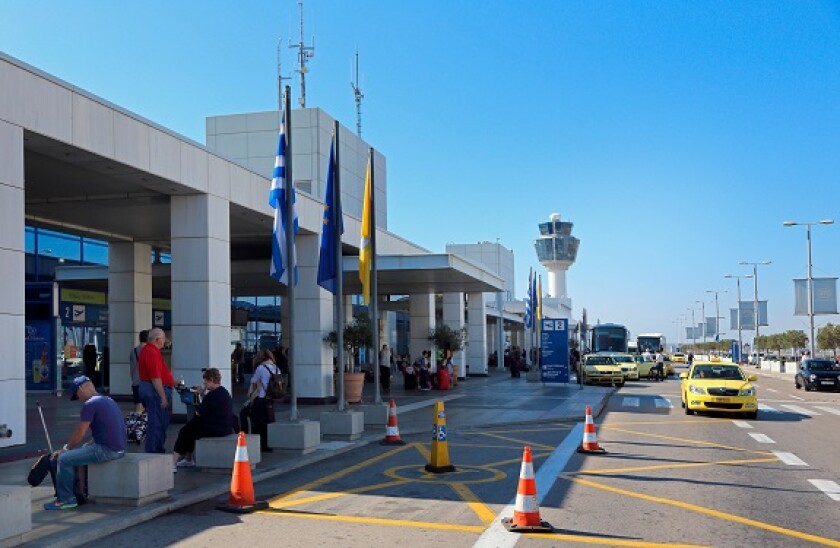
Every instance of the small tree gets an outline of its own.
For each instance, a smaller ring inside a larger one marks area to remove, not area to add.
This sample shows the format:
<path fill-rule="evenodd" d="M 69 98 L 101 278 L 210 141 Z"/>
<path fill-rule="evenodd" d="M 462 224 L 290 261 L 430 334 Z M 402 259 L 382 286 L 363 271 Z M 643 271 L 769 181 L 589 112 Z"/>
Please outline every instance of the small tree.
<path fill-rule="evenodd" d="M 444 324 L 431 330 L 428 339 L 431 340 L 437 349 L 444 350 L 448 349 L 454 352 L 463 349 L 466 338 L 466 328 L 456 329 Z"/>
<path fill-rule="evenodd" d="M 369 318 L 366 314 L 362 314 L 355 317 L 353 321 L 345 326 L 343 332 L 344 349 L 348 352 L 350 358 L 345 366 L 345 371 L 352 371 L 357 369 L 353 364 L 353 360 L 357 353 L 362 348 L 369 348 L 372 344 L 372 326 Z M 334 329 L 322 339 L 334 348 L 337 343 L 337 334 Z"/>
<path fill-rule="evenodd" d="M 834 325 L 831 323 L 827 323 L 827 325 L 819 329 L 817 336 L 818 347 L 822 350 L 831 350 L 836 359 L 837 354 L 837 348 L 840 347 L 840 326 Z"/>

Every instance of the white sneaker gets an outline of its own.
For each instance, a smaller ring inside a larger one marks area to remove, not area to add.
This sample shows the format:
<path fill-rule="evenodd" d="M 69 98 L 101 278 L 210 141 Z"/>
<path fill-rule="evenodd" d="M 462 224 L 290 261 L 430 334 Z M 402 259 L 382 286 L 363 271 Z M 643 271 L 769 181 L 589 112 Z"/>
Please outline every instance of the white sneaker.
<path fill-rule="evenodd" d="M 174 465 L 173 468 L 173 472 L 175 475 L 178 471 L 177 465 Z"/>
<path fill-rule="evenodd" d="M 195 467 L 195 463 L 192 461 L 184 459 L 181 459 L 176 463 L 176 467 L 182 468 L 191 467 Z"/>

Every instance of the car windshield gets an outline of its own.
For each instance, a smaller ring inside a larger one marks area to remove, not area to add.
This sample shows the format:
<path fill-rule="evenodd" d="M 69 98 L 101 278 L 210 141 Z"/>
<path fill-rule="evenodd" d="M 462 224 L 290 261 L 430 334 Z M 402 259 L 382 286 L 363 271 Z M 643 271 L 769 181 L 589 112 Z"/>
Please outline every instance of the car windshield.
<path fill-rule="evenodd" d="M 835 365 L 832 361 L 828 360 L 810 360 L 808 363 L 808 368 L 813 371 L 829 371 L 835 369 Z"/>
<path fill-rule="evenodd" d="M 744 377 L 740 369 L 736 366 L 729 367 L 725 366 L 716 366 L 711 365 L 707 366 L 700 366 L 693 368 L 691 376 L 692 379 L 706 378 L 730 380 L 744 380 Z"/>
<path fill-rule="evenodd" d="M 586 365 L 613 365 L 614 363 L 613 358 L 606 356 L 591 356 L 586 359 Z"/>
<path fill-rule="evenodd" d="M 616 362 L 625 363 L 631 363 L 635 360 L 630 356 L 614 356 L 613 358 Z"/>

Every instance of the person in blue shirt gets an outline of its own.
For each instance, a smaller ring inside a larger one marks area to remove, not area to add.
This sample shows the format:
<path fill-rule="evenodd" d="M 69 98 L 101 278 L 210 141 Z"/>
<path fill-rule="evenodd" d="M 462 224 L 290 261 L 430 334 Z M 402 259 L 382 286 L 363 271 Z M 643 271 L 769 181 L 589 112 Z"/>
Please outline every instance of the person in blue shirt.
<path fill-rule="evenodd" d="M 53 453 L 53 458 L 57 458 L 56 492 L 57 500 L 44 504 L 45 510 L 69 510 L 77 507 L 77 501 L 73 488 L 75 480 L 75 466 L 115 460 L 123 457 L 127 446 L 126 432 L 122 413 L 116 403 L 109 397 L 97 393 L 94 385 L 89 377 L 83 375 L 75 378 L 72 384 L 71 399 L 82 401 L 80 421 L 69 441 L 60 449 Z M 93 438 L 83 445 L 82 443 L 89 430 Z"/>

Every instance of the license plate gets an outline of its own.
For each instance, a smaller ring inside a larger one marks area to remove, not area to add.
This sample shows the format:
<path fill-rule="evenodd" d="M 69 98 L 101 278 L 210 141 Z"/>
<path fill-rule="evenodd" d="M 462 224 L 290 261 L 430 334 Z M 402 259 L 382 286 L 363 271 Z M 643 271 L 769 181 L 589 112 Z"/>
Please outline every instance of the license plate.
<path fill-rule="evenodd" d="M 834 385 L 835 383 L 834 381 L 828 380 L 825 380 L 821 381 L 821 384 L 826 385 Z"/>
<path fill-rule="evenodd" d="M 714 400 L 712 401 L 719 403 L 727 403 L 731 400 L 729 398 L 725 398 L 717 397 L 712 399 Z"/>

